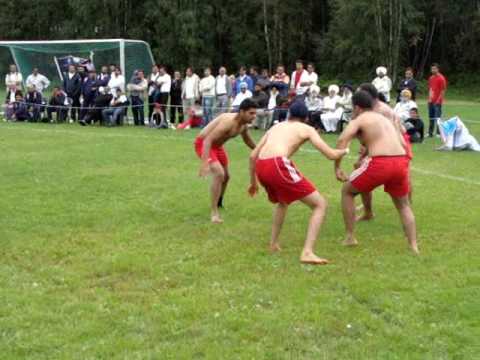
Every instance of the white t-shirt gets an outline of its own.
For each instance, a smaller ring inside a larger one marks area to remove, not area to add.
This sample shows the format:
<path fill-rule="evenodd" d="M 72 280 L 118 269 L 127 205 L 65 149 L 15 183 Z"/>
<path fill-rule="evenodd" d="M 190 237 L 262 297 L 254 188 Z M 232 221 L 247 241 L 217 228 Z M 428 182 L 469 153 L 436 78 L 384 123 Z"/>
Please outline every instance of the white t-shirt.
<path fill-rule="evenodd" d="M 163 93 L 170 93 L 171 87 L 171 78 L 169 74 L 165 73 L 165 74 L 158 77 L 157 82 L 160 86 L 160 92 Z"/>
<path fill-rule="evenodd" d="M 333 98 L 329 96 L 326 96 L 323 100 L 323 109 L 326 111 L 335 111 L 336 109 L 337 103 L 339 103 L 340 99 L 341 98 L 337 95 L 336 94 Z"/>
<path fill-rule="evenodd" d="M 158 73 L 154 74 L 153 72 L 149 77 L 149 82 L 154 82 L 155 84 L 160 76 L 160 74 Z M 149 96 L 152 95 L 155 90 L 155 86 L 151 85 L 150 84 L 148 91 Z"/>
<path fill-rule="evenodd" d="M 218 75 L 216 81 L 216 94 L 219 95 L 225 95 L 227 94 L 226 81 L 229 81 L 226 75 L 220 76 L 222 75 Z"/>
<path fill-rule="evenodd" d="M 304 82 L 309 81 L 307 77 L 308 73 L 304 68 L 300 76 L 300 79 L 296 86 L 295 85 L 296 74 L 296 70 L 293 72 L 290 80 L 291 82 L 290 88 L 296 90 L 296 94 L 298 95 L 302 95 L 308 90 L 309 86 L 301 86 L 300 84 Z"/>
<path fill-rule="evenodd" d="M 241 92 L 238 93 L 235 97 L 232 103 L 232 105 L 233 107 L 238 106 L 242 103 L 242 101 L 248 98 L 252 98 L 252 94 L 250 90 L 246 90 L 246 92 L 245 93 Z"/>
<path fill-rule="evenodd" d="M 116 89 L 120 89 L 122 91 L 120 92 L 125 92 L 125 80 L 124 76 L 120 74 L 120 75 L 113 77 L 111 77 L 108 83 L 108 87 L 110 88 L 110 92 L 112 95 L 116 94 Z"/>
<path fill-rule="evenodd" d="M 196 95 L 195 87 L 197 83 L 197 78 L 195 74 L 193 75 L 185 78 L 185 98 L 188 99 L 193 99 L 197 96 Z"/>
<path fill-rule="evenodd" d="M 269 98 L 268 107 L 267 105 L 268 110 L 274 110 L 276 108 L 277 104 L 276 100 L 278 95 L 279 95 L 278 93 L 272 94 L 274 93 L 271 93 Z"/>
<path fill-rule="evenodd" d="M 7 87 L 7 90 L 10 85 L 14 85 L 20 88 L 21 89 L 23 78 L 22 79 L 22 74 L 18 72 L 14 72 L 16 73 L 8 73 L 5 78 L 5 83 Z"/>
<path fill-rule="evenodd" d="M 308 71 L 307 70 L 307 75 L 305 76 L 306 82 L 311 82 L 313 83 L 309 86 L 313 85 L 316 85 L 318 80 L 318 76 L 316 72 L 308 73 Z"/>
<path fill-rule="evenodd" d="M 37 75 L 32 74 L 27 77 L 26 84 L 27 86 L 32 85 L 36 86 L 35 87 L 41 94 L 43 90 L 47 89 L 50 84 L 50 82 L 47 77 L 41 74 L 37 74 Z"/>

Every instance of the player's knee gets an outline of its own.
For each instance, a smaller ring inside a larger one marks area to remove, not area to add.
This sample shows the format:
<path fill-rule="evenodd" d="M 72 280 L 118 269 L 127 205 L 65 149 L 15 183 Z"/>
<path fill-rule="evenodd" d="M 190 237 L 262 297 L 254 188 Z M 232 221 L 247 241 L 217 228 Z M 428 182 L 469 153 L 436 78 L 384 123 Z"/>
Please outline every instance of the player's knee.
<path fill-rule="evenodd" d="M 225 171 L 223 180 L 225 183 L 228 182 L 230 179 L 230 175 L 227 171 L 226 173 Z"/>
<path fill-rule="evenodd" d="M 326 198 L 321 195 L 320 195 L 318 200 L 317 203 L 316 208 L 320 209 L 325 211 L 326 210 L 328 206 L 328 202 Z"/>

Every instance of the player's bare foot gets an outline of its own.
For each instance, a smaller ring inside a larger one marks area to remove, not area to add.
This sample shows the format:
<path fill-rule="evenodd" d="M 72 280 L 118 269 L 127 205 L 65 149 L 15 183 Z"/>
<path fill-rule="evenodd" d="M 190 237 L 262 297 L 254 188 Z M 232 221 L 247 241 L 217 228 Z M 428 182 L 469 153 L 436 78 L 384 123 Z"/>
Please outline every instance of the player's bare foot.
<path fill-rule="evenodd" d="M 369 221 L 374 219 L 374 215 L 371 213 L 364 213 L 364 214 L 357 216 L 356 215 L 355 221 L 358 222 L 365 221 Z"/>
<path fill-rule="evenodd" d="M 355 208 L 356 212 L 360 212 L 363 211 L 364 207 L 362 203 L 361 205 L 359 205 Z"/>
<path fill-rule="evenodd" d="M 223 219 L 218 214 L 216 215 L 212 215 L 211 218 L 211 222 L 216 224 L 220 224 L 223 223 Z"/>
<path fill-rule="evenodd" d="M 353 246 L 358 246 L 358 242 L 355 237 L 351 236 L 352 237 L 348 237 L 343 241 L 343 245 L 346 246 L 352 247 Z"/>
<path fill-rule="evenodd" d="M 312 253 L 302 253 L 301 258 L 300 256 L 300 261 L 302 264 L 317 265 L 325 265 L 329 263 L 330 262 L 326 259 L 321 258 Z"/>
<path fill-rule="evenodd" d="M 418 248 L 417 245 L 415 245 L 411 246 L 411 248 L 412 251 L 415 255 L 419 255 L 420 253 Z"/>
<path fill-rule="evenodd" d="M 270 244 L 269 248 L 271 252 L 278 252 L 282 250 L 279 244 L 277 243 L 270 243 Z"/>

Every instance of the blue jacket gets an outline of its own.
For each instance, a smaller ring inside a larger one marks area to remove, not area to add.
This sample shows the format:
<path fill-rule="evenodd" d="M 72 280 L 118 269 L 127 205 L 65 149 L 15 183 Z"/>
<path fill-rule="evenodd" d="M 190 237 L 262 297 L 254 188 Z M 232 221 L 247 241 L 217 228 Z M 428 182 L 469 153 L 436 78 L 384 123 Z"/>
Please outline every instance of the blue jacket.
<path fill-rule="evenodd" d="M 110 79 L 110 75 L 108 74 L 98 74 L 97 77 L 97 83 L 99 87 L 101 86 L 106 87 L 108 84 Z M 103 79 L 102 80 L 102 75 L 105 75 Z"/>
<path fill-rule="evenodd" d="M 70 80 L 68 72 L 64 74 L 63 88 L 67 95 L 72 98 L 79 97 L 81 93 L 82 87 L 82 80 L 81 76 L 77 73 L 76 72 Z"/>
<path fill-rule="evenodd" d="M 248 89 L 249 90 L 253 93 L 254 91 L 254 86 L 252 78 L 248 75 L 245 75 L 245 76 L 242 81 L 242 79 L 240 79 L 240 76 L 237 77 L 235 83 L 235 95 L 239 93 L 240 93 L 240 84 L 243 82 L 247 83 Z"/>
<path fill-rule="evenodd" d="M 26 120 L 29 118 L 28 109 L 26 103 L 23 101 L 19 102 L 16 102 L 12 105 L 14 105 L 14 110 L 15 118 L 18 120 Z"/>
<path fill-rule="evenodd" d="M 82 94 L 84 98 L 84 101 L 89 101 L 93 102 L 97 94 L 98 84 L 98 80 L 93 80 L 89 78 L 86 78 L 83 83 L 82 86 Z"/>

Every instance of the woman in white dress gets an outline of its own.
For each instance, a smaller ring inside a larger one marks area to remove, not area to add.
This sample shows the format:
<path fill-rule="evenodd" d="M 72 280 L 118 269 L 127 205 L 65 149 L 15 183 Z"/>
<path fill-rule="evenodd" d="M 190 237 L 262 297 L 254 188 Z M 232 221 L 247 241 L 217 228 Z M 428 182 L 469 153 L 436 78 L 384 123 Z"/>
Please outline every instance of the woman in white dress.
<path fill-rule="evenodd" d="M 342 117 L 343 110 L 340 104 L 339 87 L 336 85 L 330 85 L 328 89 L 328 96 L 323 99 L 323 113 L 321 116 L 322 123 L 324 127 L 326 132 L 335 132 L 337 128 L 338 123 Z"/>

